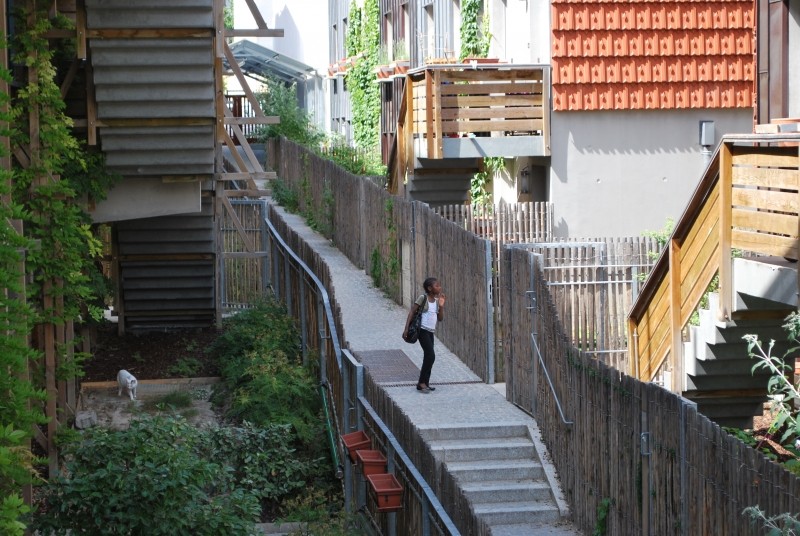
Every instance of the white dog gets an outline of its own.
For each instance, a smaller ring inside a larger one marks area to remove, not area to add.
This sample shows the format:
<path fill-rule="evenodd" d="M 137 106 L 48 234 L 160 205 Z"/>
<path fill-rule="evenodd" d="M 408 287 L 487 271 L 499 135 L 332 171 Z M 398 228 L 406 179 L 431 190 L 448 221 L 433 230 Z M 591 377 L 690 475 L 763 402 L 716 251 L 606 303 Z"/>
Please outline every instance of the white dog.
<path fill-rule="evenodd" d="M 119 371 L 117 378 L 118 384 L 118 395 L 119 397 L 124 389 L 127 392 L 131 400 L 136 400 L 136 391 L 138 383 L 136 378 L 125 369 Z"/>

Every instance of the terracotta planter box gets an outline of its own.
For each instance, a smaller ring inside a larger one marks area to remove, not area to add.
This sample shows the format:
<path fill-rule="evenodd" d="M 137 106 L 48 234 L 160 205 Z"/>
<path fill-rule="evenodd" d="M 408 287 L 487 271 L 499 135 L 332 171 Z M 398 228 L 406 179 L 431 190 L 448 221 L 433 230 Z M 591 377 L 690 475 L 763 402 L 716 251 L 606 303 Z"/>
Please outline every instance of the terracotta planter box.
<path fill-rule="evenodd" d="M 362 472 L 364 476 L 376 474 L 385 474 L 387 469 L 387 459 L 379 450 L 364 449 L 356 452 L 358 463 L 362 468 Z"/>
<path fill-rule="evenodd" d="M 377 512 L 389 512 L 398 510 L 402 508 L 401 503 L 403 488 L 394 475 L 388 474 L 374 474 L 367 476 L 370 486 L 370 493 L 374 499 L 377 507 Z"/>
<path fill-rule="evenodd" d="M 368 449 L 371 447 L 371 442 L 368 436 L 362 431 L 359 431 L 342 435 L 341 437 L 352 463 L 356 463 L 356 454 L 359 450 Z"/>

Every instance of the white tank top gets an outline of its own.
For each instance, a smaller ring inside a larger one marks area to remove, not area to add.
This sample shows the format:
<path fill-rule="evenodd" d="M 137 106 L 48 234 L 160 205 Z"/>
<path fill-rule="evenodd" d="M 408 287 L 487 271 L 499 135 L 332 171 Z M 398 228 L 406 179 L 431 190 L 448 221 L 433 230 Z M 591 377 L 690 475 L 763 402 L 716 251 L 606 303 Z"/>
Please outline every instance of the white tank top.
<path fill-rule="evenodd" d="M 421 324 L 422 328 L 428 331 L 434 332 L 436 327 L 438 310 L 438 299 L 436 299 L 432 302 L 428 302 L 428 307 L 427 311 L 423 311 Z M 427 301 L 427 295 L 426 298 Z M 424 309 L 424 303 L 423 306 Z"/>

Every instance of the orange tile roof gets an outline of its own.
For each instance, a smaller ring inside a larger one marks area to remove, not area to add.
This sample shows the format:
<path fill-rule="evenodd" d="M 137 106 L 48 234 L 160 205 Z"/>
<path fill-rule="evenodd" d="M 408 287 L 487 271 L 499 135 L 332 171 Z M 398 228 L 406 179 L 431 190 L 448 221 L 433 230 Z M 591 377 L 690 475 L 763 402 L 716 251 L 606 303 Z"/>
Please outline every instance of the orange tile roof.
<path fill-rule="evenodd" d="M 688 0 L 552 0 L 552 63 L 553 109 L 558 111 L 573 110 L 724 108 L 753 108 L 755 96 L 755 14 L 753 0 L 692 1 Z"/>

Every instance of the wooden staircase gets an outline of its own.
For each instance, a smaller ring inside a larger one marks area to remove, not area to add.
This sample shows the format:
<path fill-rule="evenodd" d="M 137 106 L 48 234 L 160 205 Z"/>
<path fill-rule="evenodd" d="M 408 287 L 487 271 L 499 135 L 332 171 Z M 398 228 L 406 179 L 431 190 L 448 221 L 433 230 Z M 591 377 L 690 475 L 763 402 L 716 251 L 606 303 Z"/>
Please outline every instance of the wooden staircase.
<path fill-rule="evenodd" d="M 717 149 L 687 207 L 629 314 L 629 344 L 632 375 L 645 381 L 657 381 L 697 402 L 701 412 L 720 423 L 738 427 L 749 427 L 753 415 L 759 414 L 767 393 L 767 377 L 750 374 L 754 361 L 748 357 L 746 343 L 740 338 L 746 334 L 758 334 L 767 344 L 771 338 L 781 342 L 773 350 L 773 355 L 784 355 L 786 334 L 780 329 L 786 315 L 797 307 L 798 271 L 791 266 L 780 280 L 770 280 L 764 267 L 770 259 L 798 259 L 798 225 L 800 221 L 800 154 L 800 134 L 789 133 L 772 135 L 725 135 Z M 709 296 L 709 309 L 699 311 L 701 325 L 690 328 L 688 324 L 715 276 L 719 277 L 718 292 Z"/>

